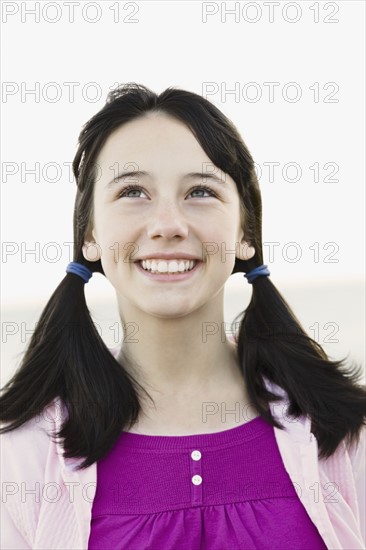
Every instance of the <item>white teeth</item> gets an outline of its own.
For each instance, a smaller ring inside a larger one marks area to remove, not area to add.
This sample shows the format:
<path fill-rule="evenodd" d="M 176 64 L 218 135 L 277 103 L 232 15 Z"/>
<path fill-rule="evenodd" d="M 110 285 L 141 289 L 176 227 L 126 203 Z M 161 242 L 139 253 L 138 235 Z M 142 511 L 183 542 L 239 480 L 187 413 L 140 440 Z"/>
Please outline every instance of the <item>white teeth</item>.
<path fill-rule="evenodd" d="M 142 267 L 146 270 L 157 273 L 177 273 L 187 271 L 192 269 L 196 265 L 197 261 L 195 260 L 185 261 L 187 260 L 172 260 L 168 261 L 162 260 L 142 260 L 141 263 Z"/>

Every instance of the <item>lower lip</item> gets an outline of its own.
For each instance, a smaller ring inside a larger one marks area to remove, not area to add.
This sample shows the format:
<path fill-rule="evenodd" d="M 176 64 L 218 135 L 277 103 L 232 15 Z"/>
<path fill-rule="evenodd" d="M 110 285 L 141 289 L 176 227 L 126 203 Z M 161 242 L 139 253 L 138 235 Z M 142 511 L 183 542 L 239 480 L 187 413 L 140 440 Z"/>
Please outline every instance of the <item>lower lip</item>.
<path fill-rule="evenodd" d="M 146 276 L 157 281 L 170 282 L 179 281 L 187 279 L 191 277 L 194 273 L 198 271 L 201 266 L 203 262 L 199 260 L 192 270 L 188 271 L 178 274 L 166 274 L 158 273 L 160 274 L 155 274 L 149 271 L 143 269 L 143 268 L 139 262 L 135 262 L 136 267 L 140 271 Z"/>

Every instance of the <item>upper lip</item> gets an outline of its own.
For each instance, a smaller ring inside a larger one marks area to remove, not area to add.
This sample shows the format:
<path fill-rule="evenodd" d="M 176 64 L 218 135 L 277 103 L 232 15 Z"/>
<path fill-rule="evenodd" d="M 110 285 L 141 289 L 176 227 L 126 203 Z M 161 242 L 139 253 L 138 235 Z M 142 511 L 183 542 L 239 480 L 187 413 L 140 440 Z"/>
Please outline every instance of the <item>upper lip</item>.
<path fill-rule="evenodd" d="M 179 259 L 191 260 L 202 261 L 201 258 L 199 258 L 193 255 L 181 252 L 171 253 L 166 253 L 160 252 L 162 253 L 158 253 L 149 255 L 142 257 L 140 257 L 134 260 L 135 262 L 143 260 L 162 259 L 168 260 Z"/>

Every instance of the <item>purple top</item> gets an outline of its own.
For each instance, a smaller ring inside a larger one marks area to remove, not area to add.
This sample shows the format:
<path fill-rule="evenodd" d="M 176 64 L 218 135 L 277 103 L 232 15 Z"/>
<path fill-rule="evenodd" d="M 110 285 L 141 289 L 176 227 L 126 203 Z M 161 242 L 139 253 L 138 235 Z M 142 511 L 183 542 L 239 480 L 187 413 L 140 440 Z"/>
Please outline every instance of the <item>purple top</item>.
<path fill-rule="evenodd" d="M 284 550 L 328 550 L 316 527 L 306 512 L 284 467 L 272 426 L 261 417 L 257 418 L 226 431 L 183 436 L 153 436 L 123 432 L 108 455 L 97 463 L 97 486 L 92 508 L 91 527 L 88 550 L 163 550 L 241 550 L 259 549 Z"/>

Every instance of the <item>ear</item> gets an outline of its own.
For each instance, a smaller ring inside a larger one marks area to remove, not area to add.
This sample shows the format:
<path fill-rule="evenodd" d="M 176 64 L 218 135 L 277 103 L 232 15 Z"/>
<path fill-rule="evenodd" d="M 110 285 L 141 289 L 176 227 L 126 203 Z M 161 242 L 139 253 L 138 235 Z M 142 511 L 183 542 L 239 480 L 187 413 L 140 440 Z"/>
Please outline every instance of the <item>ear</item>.
<path fill-rule="evenodd" d="M 248 242 L 244 239 L 242 239 L 239 245 L 238 247 L 237 245 L 236 255 L 239 259 L 244 260 L 248 260 L 252 258 L 255 254 L 255 248 Z"/>
<path fill-rule="evenodd" d="M 237 241 L 235 246 L 236 252 L 236 256 L 238 259 L 246 261 L 254 257 L 256 251 L 249 241 L 246 240 L 245 235 L 244 229 L 245 227 L 244 223 L 245 213 L 242 203 L 240 203 L 240 224 L 238 227 L 238 231 L 236 237 Z"/>
<path fill-rule="evenodd" d="M 94 230 L 87 232 L 82 249 L 83 255 L 86 260 L 92 262 L 97 261 L 101 259 L 101 249 L 95 238 Z"/>

